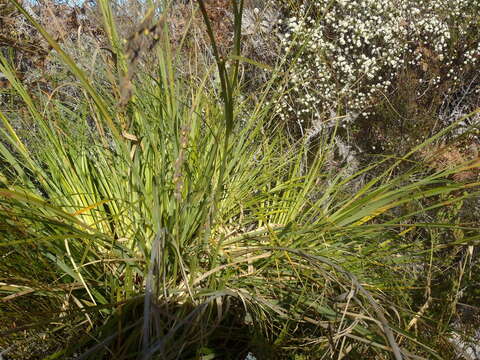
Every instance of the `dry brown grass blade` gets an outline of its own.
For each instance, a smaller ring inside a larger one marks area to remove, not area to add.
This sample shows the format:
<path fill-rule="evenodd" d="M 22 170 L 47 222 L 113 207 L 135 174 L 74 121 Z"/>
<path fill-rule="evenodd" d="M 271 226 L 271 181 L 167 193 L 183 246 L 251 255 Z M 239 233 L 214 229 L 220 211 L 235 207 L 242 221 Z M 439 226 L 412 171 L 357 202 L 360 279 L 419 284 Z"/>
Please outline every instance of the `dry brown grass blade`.
<path fill-rule="evenodd" d="M 308 254 L 300 250 L 280 247 L 267 247 L 266 250 L 281 251 L 294 254 L 312 262 L 312 264 L 319 263 L 323 263 L 328 265 L 344 275 L 350 279 L 358 292 L 364 296 L 373 308 L 381 325 L 383 331 L 387 339 L 396 360 L 403 360 L 403 356 L 389 324 L 384 314 L 383 310 L 368 291 L 363 287 L 355 275 L 354 275 L 325 257 Z"/>

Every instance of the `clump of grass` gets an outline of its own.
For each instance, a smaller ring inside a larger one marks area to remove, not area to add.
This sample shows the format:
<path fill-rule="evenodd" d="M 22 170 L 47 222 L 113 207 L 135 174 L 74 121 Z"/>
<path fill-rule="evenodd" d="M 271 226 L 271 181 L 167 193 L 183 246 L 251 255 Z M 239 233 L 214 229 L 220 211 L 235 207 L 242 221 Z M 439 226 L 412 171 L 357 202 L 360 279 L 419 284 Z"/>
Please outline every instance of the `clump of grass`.
<path fill-rule="evenodd" d="M 467 234 L 454 244 L 471 244 L 479 238 L 475 229 L 464 225 L 414 222 L 409 220 L 446 205 L 441 196 L 454 195 L 447 204 L 459 204 L 466 195 L 455 195 L 478 184 L 451 182 L 450 175 L 479 165 L 473 162 L 429 173 L 411 160 L 412 155 L 434 141 L 434 137 L 399 159 L 387 159 L 349 176 L 329 170 L 327 162 L 335 137 L 320 140 L 313 157 L 302 143 L 291 143 L 281 130 L 266 130 L 272 109 L 263 96 L 253 109 L 250 101 L 240 101 L 238 75 L 240 67 L 242 2 L 232 2 L 235 32 L 233 56 L 226 58 L 219 55 L 203 1 L 198 1 L 212 42 L 220 84 L 220 100 L 207 85 L 208 72 L 200 83 L 177 77 L 163 17 L 156 18 L 153 9 L 131 40 L 153 33 L 157 47 L 150 46 L 148 54 L 156 57 L 156 68 L 143 72 L 134 64 L 143 46 L 124 49 L 115 28 L 108 0 L 99 3 L 117 62 L 117 83 L 106 89 L 90 81 L 84 72 L 17 3 L 18 8 L 35 25 L 77 79 L 83 95 L 75 112 L 53 97 L 43 103 L 41 96 L 33 100 L 2 56 L 0 68 L 24 102 L 28 118 L 37 126 L 42 150 L 24 143 L 5 114 L 0 112 L 2 142 L 0 146 L 0 246 L 4 253 L 0 267 L 0 314 L 5 321 L 0 330 L 5 339 L 21 330 L 45 334 L 46 340 L 64 337 L 61 347 L 53 343 L 42 355 L 48 358 L 112 359 L 245 358 L 250 351 L 260 358 L 392 356 L 399 360 L 412 355 L 441 358 L 429 344 L 415 340 L 408 324 L 421 312 L 406 294 L 415 295 L 409 288 L 425 286 L 409 266 L 414 262 L 421 266 L 437 252 L 427 241 L 405 242 L 411 227 L 423 231 L 460 228 Z M 352 195 L 349 187 L 360 177 L 377 167 L 386 169 Z M 401 162 L 413 165 L 399 176 L 391 175 Z M 431 201 L 426 208 L 409 207 L 427 199 Z"/>

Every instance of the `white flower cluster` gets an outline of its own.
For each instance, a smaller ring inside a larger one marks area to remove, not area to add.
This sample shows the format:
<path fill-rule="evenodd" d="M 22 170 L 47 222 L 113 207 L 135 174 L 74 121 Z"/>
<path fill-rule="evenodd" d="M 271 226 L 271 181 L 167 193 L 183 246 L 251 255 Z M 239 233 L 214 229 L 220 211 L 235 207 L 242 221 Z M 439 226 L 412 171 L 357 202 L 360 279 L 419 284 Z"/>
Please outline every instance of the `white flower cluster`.
<path fill-rule="evenodd" d="M 308 7 L 304 5 L 300 7 L 299 16 L 283 20 L 282 48 L 294 65 L 290 67 L 290 89 L 279 104 L 279 113 L 282 118 L 295 118 L 301 123 L 306 120 L 310 122 L 329 117 L 332 108 L 343 113 L 355 111 L 367 116 L 377 99 L 383 99 L 394 87 L 397 76 L 404 67 L 411 67 L 424 74 L 424 85 L 434 88 L 446 79 L 454 80 L 456 75 L 468 65 L 474 65 L 480 61 L 480 0 L 445 0 L 427 1 L 403 0 L 313 0 Z M 431 63 L 440 64 L 441 69 L 451 69 L 443 74 L 429 74 L 429 67 Z"/>

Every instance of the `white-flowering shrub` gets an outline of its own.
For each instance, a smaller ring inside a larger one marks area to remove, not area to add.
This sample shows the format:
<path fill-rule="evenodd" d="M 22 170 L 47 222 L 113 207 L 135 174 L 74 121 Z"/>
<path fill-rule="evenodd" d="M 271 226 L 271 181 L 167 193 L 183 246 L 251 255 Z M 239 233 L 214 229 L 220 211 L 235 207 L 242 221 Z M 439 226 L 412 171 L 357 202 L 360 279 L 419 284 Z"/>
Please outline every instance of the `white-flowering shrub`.
<path fill-rule="evenodd" d="M 383 100 L 395 88 L 398 75 L 407 68 L 415 69 L 419 74 L 420 88 L 431 89 L 448 80 L 453 84 L 459 80 L 458 75 L 480 62 L 480 2 L 476 0 L 427 0 L 418 2 L 414 0 L 314 0 L 300 7 L 299 15 L 283 20 L 282 48 L 292 61 L 288 63 L 290 74 L 289 88 L 279 105 L 278 112 L 281 118 L 296 119 L 300 125 L 305 122 L 312 123 L 328 119 L 333 114 L 359 113 L 367 116 L 379 100 Z"/>

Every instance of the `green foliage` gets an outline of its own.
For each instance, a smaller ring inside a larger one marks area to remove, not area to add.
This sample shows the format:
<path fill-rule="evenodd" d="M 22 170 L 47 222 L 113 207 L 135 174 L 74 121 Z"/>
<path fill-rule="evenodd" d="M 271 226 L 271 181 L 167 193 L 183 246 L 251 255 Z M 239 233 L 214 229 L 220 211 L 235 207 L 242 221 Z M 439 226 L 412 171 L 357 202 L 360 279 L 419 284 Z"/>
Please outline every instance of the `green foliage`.
<path fill-rule="evenodd" d="M 24 114 L 37 128 L 38 146 L 27 145 L 17 133 L 8 114 L 1 112 L 0 175 L 0 315 L 4 320 L 0 333 L 10 336 L 18 329 L 44 333 L 48 339 L 64 338 L 60 346 L 55 344 L 41 355 L 46 359 L 65 358 L 81 352 L 81 359 L 113 359 L 142 358 L 182 359 L 245 358 L 249 351 L 263 358 L 314 358 L 351 355 L 358 358 L 393 355 L 396 359 L 407 358 L 410 352 L 429 358 L 441 358 L 428 342 L 417 341 L 407 326 L 418 310 L 411 287 L 423 288 L 425 279 L 409 267 L 414 262 L 422 264 L 438 253 L 436 247 L 421 239 L 409 244 L 406 226 L 427 232 L 465 231 L 468 235 L 454 239 L 454 245 L 475 244 L 479 237 L 475 230 L 447 218 L 445 222 L 415 222 L 416 218 L 446 204 L 461 204 L 465 196 L 458 191 L 474 189 L 477 183 L 460 184 L 449 177 L 475 163 L 430 173 L 411 160 L 413 155 L 446 132 L 448 128 L 399 159 L 387 158 L 348 177 L 327 165 L 335 137 L 322 138 L 314 151 L 306 143 L 291 143 L 281 130 L 268 130 L 272 107 L 263 93 L 254 107 L 248 99 L 241 102 L 238 75 L 240 64 L 240 22 L 243 4 L 235 5 L 235 48 L 230 61 L 215 54 L 221 87 L 220 99 L 207 85 L 208 72 L 202 80 L 179 78 L 161 17 L 137 34 L 153 30 L 161 38 L 156 49 L 149 52 L 158 61 L 151 72 L 134 70 L 134 52 L 122 50 L 107 1 L 103 0 L 101 8 L 114 51 L 121 61 L 116 71 L 117 82 L 106 88 L 92 81 L 34 20 L 29 18 L 78 80 L 82 95 L 74 111 L 57 98 L 32 97 L 19 81 L 5 58 L 1 58 L 0 66 L 28 111 Z M 362 177 L 377 168 L 383 169 L 376 178 L 362 183 Z M 391 175 L 403 163 L 412 164 L 401 175 Z M 427 200 L 428 206 L 416 207 Z"/>

